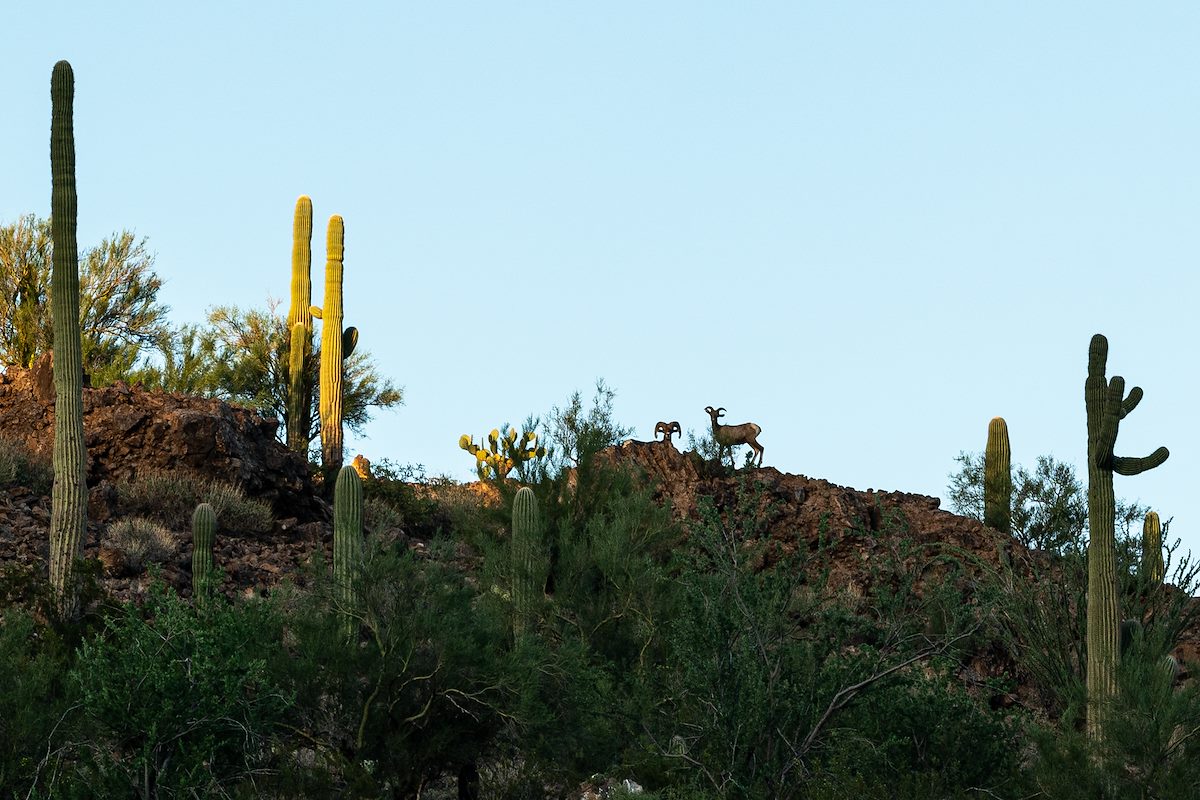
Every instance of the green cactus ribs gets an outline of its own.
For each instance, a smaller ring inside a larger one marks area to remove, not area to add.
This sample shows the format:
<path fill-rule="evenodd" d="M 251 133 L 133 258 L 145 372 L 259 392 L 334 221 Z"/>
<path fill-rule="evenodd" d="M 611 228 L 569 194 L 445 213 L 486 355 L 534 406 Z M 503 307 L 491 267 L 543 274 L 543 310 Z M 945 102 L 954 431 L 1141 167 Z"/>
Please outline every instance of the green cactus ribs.
<path fill-rule="evenodd" d="M 193 595 L 197 603 L 203 604 L 212 590 L 214 561 L 213 550 L 217 520 L 213 507 L 207 503 L 201 503 L 196 508 L 192 516 L 193 542 L 192 573 Z"/>
<path fill-rule="evenodd" d="M 989 422 L 984 464 L 984 520 L 985 524 L 1006 534 L 1011 533 L 1011 502 L 1012 490 L 1010 446 L 1006 421 L 1000 417 L 995 417 Z"/>
<path fill-rule="evenodd" d="M 86 454 L 83 425 L 82 370 L 77 234 L 77 201 L 73 123 L 74 80 L 69 62 L 61 61 L 54 66 L 51 89 L 52 111 L 51 137 L 52 201 L 52 300 L 55 403 L 53 459 L 54 476 L 50 533 L 50 579 L 61 614 L 70 618 L 77 614 L 77 594 L 73 581 L 74 564 L 82 555 L 87 513 Z"/>
<path fill-rule="evenodd" d="M 311 257 L 312 205 L 309 197 L 301 196 L 297 201 L 294 214 L 293 235 L 291 294 L 288 322 L 290 332 L 288 372 L 287 429 L 287 445 L 292 451 L 306 453 L 308 448 L 309 418 L 313 388 L 307 366 L 312 350 L 313 323 L 311 312 Z"/>
<path fill-rule="evenodd" d="M 1156 512 L 1151 511 L 1146 514 L 1143 527 L 1141 573 L 1143 577 L 1153 585 L 1160 585 L 1164 578 L 1164 562 L 1162 544 L 1162 527 L 1159 516 Z"/>
<path fill-rule="evenodd" d="M 363 496 L 361 480 L 356 470 L 351 465 L 340 468 L 335 486 L 334 500 L 334 575 L 343 622 L 344 633 L 349 637 L 354 635 L 356 628 L 352 612 L 357 602 L 356 579 L 362 556 L 363 524 Z"/>
<path fill-rule="evenodd" d="M 330 217 L 327 233 L 327 256 L 324 307 L 310 307 L 310 314 L 323 322 L 321 344 L 320 379 L 320 408 L 322 455 L 322 465 L 328 481 L 341 467 L 343 460 L 343 398 L 344 361 L 357 343 L 357 329 L 343 329 L 343 298 L 344 223 L 340 215 Z"/>
<path fill-rule="evenodd" d="M 536 496 L 530 487 L 522 487 L 516 494 L 513 505 L 510 562 L 512 573 L 513 627 L 514 635 L 517 639 L 536 628 L 538 601 L 542 595 L 545 582 L 546 559 L 543 550 Z"/>
<path fill-rule="evenodd" d="M 1090 534 L 1088 548 L 1087 653 L 1087 725 L 1089 737 L 1096 741 L 1103 740 L 1103 711 L 1116 688 L 1120 624 L 1115 543 L 1115 503 L 1113 474 L 1135 475 L 1161 465 L 1170 456 L 1165 446 L 1144 457 L 1121 457 L 1114 453 L 1120 422 L 1136 409 L 1143 396 L 1142 390 L 1135 386 L 1126 396 L 1124 379 L 1118 375 L 1106 380 L 1108 341 L 1102 334 L 1095 334 L 1090 342 L 1085 390 L 1088 442 L 1088 517 Z"/>

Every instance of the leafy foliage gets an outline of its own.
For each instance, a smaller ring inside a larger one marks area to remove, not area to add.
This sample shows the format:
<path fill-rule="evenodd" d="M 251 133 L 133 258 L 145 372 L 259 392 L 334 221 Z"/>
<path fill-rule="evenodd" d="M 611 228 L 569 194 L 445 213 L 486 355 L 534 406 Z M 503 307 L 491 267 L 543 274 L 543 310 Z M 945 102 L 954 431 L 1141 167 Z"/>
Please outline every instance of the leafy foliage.
<path fill-rule="evenodd" d="M 154 271 L 154 255 L 148 250 L 146 238 L 138 239 L 130 231 L 122 231 L 102 240 L 98 245 L 85 251 L 80 258 L 80 314 L 83 366 L 98 386 L 127 376 L 144 352 L 156 345 L 166 333 L 167 308 L 156 300 L 163 283 Z M 30 215 L 0 229 L 0 286 L 15 286 L 15 293 L 0 293 L 0 362 L 28 367 L 41 352 L 51 349 L 50 281 L 52 249 L 49 221 Z"/>
<path fill-rule="evenodd" d="M 266 311 L 240 309 L 234 305 L 214 308 L 209 315 L 209 329 L 217 357 L 212 380 L 216 387 L 215 394 L 224 399 L 266 412 L 285 422 L 281 432 L 292 422 L 288 418 L 289 358 L 291 339 L 285 317 L 275 313 L 274 305 Z M 379 373 L 367 351 L 357 349 L 344 361 L 343 422 L 353 432 L 360 433 L 369 420 L 373 409 L 394 407 L 402 403 L 402 391 Z M 319 378 L 320 348 L 316 347 L 304 365 L 311 375 L 314 392 L 307 419 L 300 422 L 310 443 L 319 436 Z"/>
<path fill-rule="evenodd" d="M 79 697 L 82 730 L 89 735 L 73 744 L 79 770 L 98 796 L 229 796 L 236 787 L 253 783 L 262 766 L 271 760 L 272 733 L 292 701 L 270 672 L 264 647 L 280 641 L 279 618 L 263 603 L 232 606 L 214 603 L 206 605 L 202 617 L 171 591 L 155 583 L 142 609 L 130 606 L 110 622 L 103 636 L 85 641 L 68 678 Z"/>

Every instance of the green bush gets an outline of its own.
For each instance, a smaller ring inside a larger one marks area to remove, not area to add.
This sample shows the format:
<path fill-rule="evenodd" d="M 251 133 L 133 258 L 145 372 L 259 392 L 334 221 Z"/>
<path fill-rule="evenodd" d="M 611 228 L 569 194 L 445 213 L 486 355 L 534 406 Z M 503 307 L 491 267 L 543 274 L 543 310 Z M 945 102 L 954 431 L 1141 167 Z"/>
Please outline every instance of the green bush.
<path fill-rule="evenodd" d="M 402 530 L 408 535 L 425 541 L 447 533 L 453 525 L 449 515 L 425 492 L 418 492 L 416 487 L 436 485 L 436 481 L 426 480 L 421 466 L 399 465 L 383 458 L 371 468 L 372 478 L 363 482 L 365 525 L 369 531 Z"/>
<path fill-rule="evenodd" d="M 264 601 L 231 605 L 214 601 L 199 613 L 169 589 L 155 581 L 141 607 L 129 604 L 107 624 L 102 634 L 85 640 L 69 673 L 69 683 L 79 700 L 79 727 L 87 736 L 70 745 L 80 785 L 100 797 L 224 796 L 250 786 L 275 757 L 273 745 L 292 699 L 268 668 L 282 635 L 280 616 Z"/>
<path fill-rule="evenodd" d="M 0 675 L 4 675 L 4 689 L 0 693 L 0 797 L 23 796 L 35 784 L 43 786 L 58 767 L 54 735 L 76 697 L 64 680 L 71 650 L 51 628 L 36 622 L 32 613 L 11 606 L 0 613 Z"/>
<path fill-rule="evenodd" d="M 343 797 L 412 796 L 420 786 L 441 776 L 452 775 L 483 756 L 502 720 L 500 711 L 509 692 L 502 643 L 507 632 L 506 621 L 480 603 L 466 576 L 451 564 L 452 551 L 436 546 L 419 559 L 405 548 L 366 538 L 362 565 L 355 575 L 356 590 L 349 608 L 321 562 L 314 565 L 307 590 L 284 592 L 288 636 L 287 649 L 280 667 L 297 693 L 292 726 L 307 732 L 301 745 L 310 751 L 313 770 L 294 769 L 289 777 L 291 792 L 312 796 L 329 780 Z M 359 635 L 349 642 L 337 619 L 342 612 L 356 618 Z"/>
<path fill-rule="evenodd" d="M 946 683 L 920 677 L 934 658 L 944 657 L 950 667 L 981 611 L 963 605 L 951 557 L 912 542 L 899 521 L 875 533 L 871 553 L 872 595 L 847 608 L 844 596 L 827 583 L 831 544 L 823 543 L 813 552 L 789 549 L 761 534 L 772 512 L 756 489 L 743 487 L 736 502 L 723 509 L 709 507 L 701 524 L 694 526 L 674 570 L 681 600 L 665 626 L 666 654 L 644 677 L 645 745 L 657 758 L 659 773 L 642 772 L 648 783 L 681 791 L 704 791 L 720 797 L 803 798 L 826 775 L 857 776 L 880 788 L 880 772 L 894 780 L 926 776 L 925 785 L 971 778 L 990 788 L 999 786 L 1012 775 L 1011 759 L 991 758 L 1012 745 L 1013 735 L 985 709 Z M 935 566 L 947 570 L 939 591 L 917 593 L 915 577 Z M 849 756 L 861 750 L 868 753 L 861 771 Z M 922 747 L 922 741 L 943 749 L 935 755 Z"/>

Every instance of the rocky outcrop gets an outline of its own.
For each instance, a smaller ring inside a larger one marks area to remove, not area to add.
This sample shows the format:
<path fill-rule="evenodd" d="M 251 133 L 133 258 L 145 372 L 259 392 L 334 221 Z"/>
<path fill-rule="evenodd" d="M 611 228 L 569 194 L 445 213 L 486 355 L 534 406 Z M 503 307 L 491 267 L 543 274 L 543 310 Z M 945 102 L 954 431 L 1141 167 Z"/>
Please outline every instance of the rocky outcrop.
<path fill-rule="evenodd" d="M 763 526 L 760 534 L 789 548 L 803 547 L 807 553 L 815 551 L 822 540 L 834 548 L 835 562 L 834 578 L 867 589 L 854 562 L 865 563 L 886 537 L 868 535 L 901 531 L 919 545 L 940 545 L 974 557 L 977 571 L 987 564 L 998 565 L 1001 558 L 1011 557 L 1014 547 L 1025 553 L 1012 539 L 978 522 L 940 509 L 939 498 L 896 491 L 857 490 L 820 479 L 784 473 L 770 467 L 744 470 L 731 474 L 718 465 L 701 460 L 694 452 L 681 453 L 670 443 L 627 441 L 601 454 L 609 463 L 630 465 L 643 473 L 654 483 L 659 497 L 671 506 L 677 520 L 698 520 L 703 502 L 724 513 L 737 508 L 740 494 L 756 505 L 752 510 Z"/>
<path fill-rule="evenodd" d="M 279 423 L 254 411 L 213 399 L 147 391 L 118 382 L 104 388 L 84 388 L 84 426 L 88 460 L 88 487 L 129 478 L 145 470 L 184 470 L 241 486 L 248 495 L 270 502 L 277 516 L 310 521 L 325 518 L 327 510 L 317 497 L 304 458 L 288 450 L 275 438 Z M 0 377 L 0 435 L 23 443 L 31 452 L 50 458 L 53 447 L 53 389 L 46 379 L 51 370 L 48 355 L 28 370 L 10 367 Z"/>

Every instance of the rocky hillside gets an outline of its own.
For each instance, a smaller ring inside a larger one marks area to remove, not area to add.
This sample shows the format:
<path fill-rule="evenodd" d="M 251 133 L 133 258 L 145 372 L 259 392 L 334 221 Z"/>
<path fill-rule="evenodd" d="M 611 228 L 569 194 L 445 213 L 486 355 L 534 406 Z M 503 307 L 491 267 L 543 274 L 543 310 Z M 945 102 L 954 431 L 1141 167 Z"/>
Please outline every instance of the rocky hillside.
<path fill-rule="evenodd" d="M 218 535 L 215 556 L 226 573 L 226 594 L 268 592 L 287 575 L 293 575 L 316 549 L 332 552 L 329 508 L 310 479 L 305 463 L 276 440 L 277 421 L 218 401 L 151 392 L 120 384 L 84 391 L 85 429 L 89 459 L 90 515 L 85 554 L 109 565 L 102 582 L 120 598 L 144 589 L 145 575 L 110 563 L 100 548 L 103 533 L 117 509 L 113 484 L 148 470 L 180 470 L 241 485 L 249 496 L 269 502 L 277 521 L 269 531 Z M 895 491 L 858 490 L 768 467 L 730 475 L 692 453 L 680 453 L 671 443 L 629 441 L 602 454 L 612 463 L 634 466 L 654 482 L 658 496 L 683 521 L 698 519 L 704 497 L 725 515 L 736 507 L 748 487 L 754 488 L 755 515 L 764 525 L 763 533 L 787 548 L 802 547 L 813 553 L 822 537 L 831 551 L 830 584 L 851 598 L 869 596 L 875 588 L 871 561 L 883 554 L 895 555 L 901 538 L 918 545 L 906 566 L 920 573 L 919 589 L 945 578 L 945 563 L 916 554 L 950 549 L 960 555 L 968 583 L 1003 562 L 1019 565 L 1041 557 L 981 523 L 940 509 L 938 498 Z M 0 377 L 0 436 L 49 457 L 52 440 L 53 401 L 48 361 L 28 370 L 10 369 Z M 0 563 L 46 564 L 50 498 L 24 487 L 0 489 Z M 186 595 L 190 585 L 191 531 L 177 529 L 175 554 L 163 564 L 164 577 Z M 1012 668 L 1004 653 L 979 654 L 968 667 L 978 681 Z M 1200 658 L 1200 631 L 1192 631 L 1176 653 L 1182 659 Z M 495 502 L 494 493 L 459 491 L 459 502 Z M 1025 702 L 1016 692 L 1005 702 Z"/>

